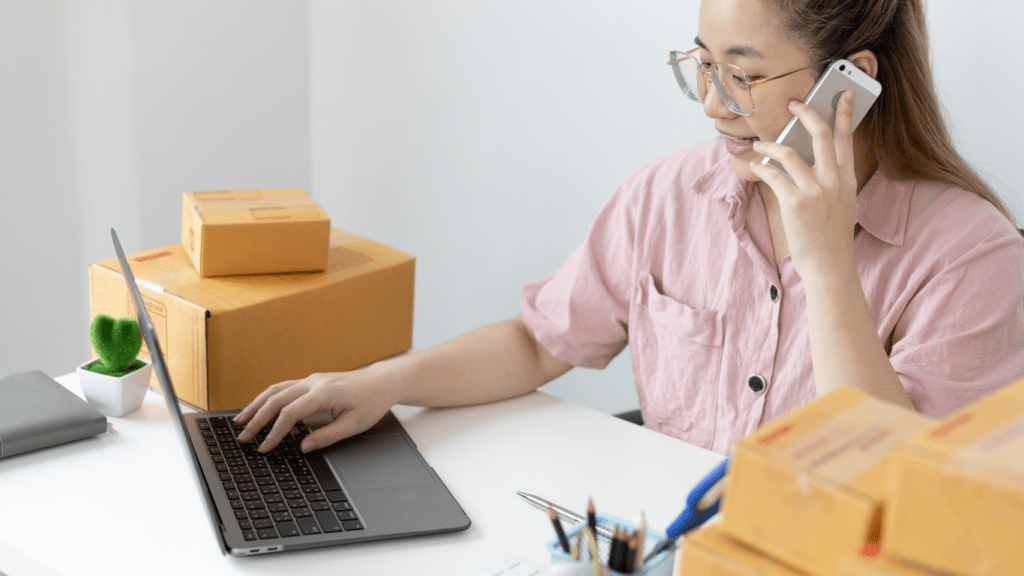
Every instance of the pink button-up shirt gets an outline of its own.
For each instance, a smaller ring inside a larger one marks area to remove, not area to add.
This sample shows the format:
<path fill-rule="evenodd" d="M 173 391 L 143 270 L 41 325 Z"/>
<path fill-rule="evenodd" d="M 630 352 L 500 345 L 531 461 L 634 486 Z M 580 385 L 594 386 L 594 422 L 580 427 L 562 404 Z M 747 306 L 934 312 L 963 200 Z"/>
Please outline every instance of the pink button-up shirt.
<path fill-rule="evenodd" d="M 616 190 L 594 222 L 585 241 L 555 275 L 523 286 L 521 301 L 524 316 L 537 338 L 556 358 L 576 366 L 603 368 L 629 343 L 645 425 L 724 455 L 735 441 L 770 420 L 815 398 L 804 290 L 788 256 L 776 267 L 765 212 L 760 196 L 734 172 L 722 140 L 718 140 L 682 150 L 654 162 L 631 176 Z M 920 412 L 939 417 L 1021 376 L 1024 368 L 1024 239 L 989 202 L 943 182 L 892 181 L 877 172 L 858 195 L 854 244 L 858 271 L 877 332 L 909 397 Z"/>

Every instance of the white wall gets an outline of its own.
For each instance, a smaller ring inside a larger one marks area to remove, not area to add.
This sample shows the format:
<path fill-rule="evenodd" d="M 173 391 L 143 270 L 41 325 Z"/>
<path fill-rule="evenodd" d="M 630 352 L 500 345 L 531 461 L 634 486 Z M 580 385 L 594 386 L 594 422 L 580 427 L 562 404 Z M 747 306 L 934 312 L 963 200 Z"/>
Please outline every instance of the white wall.
<path fill-rule="evenodd" d="M 15 265 L 0 277 L 0 374 L 38 368 L 57 374 L 68 372 L 88 354 L 86 265 L 111 256 L 107 229 L 116 226 L 130 251 L 178 242 L 182 191 L 256 187 L 308 187 L 341 227 L 405 250 L 418 258 L 414 345 L 420 349 L 517 312 L 520 284 L 553 273 L 580 241 L 598 208 L 621 180 L 645 163 L 680 147 L 716 136 L 700 107 L 682 98 L 665 62 L 669 49 L 688 48 L 696 31 L 697 0 L 479 2 L 466 0 L 284 1 L 0 0 L 0 177 L 8 222 L 0 232 L 4 261 Z M 1024 198 L 1015 177 L 1024 119 L 1016 112 L 1024 83 L 1010 65 L 1024 8 L 1007 0 L 981 5 L 929 0 L 936 77 L 957 141 L 1021 215 Z M 550 392 L 610 412 L 637 405 L 627 353 L 604 371 L 576 370 L 547 387 Z"/>
<path fill-rule="evenodd" d="M 82 357 L 89 350 L 72 328 L 82 315 L 86 284 L 80 263 L 79 234 L 83 224 L 76 216 L 77 200 L 73 193 L 74 180 L 70 89 L 63 40 L 63 16 L 56 2 L 0 2 L 0 195 L 3 221 L 0 227 L 0 254 L 4 266 L 0 274 L 0 375 L 38 368 L 53 374 L 71 371 L 75 366 L 73 358 Z"/>
<path fill-rule="evenodd" d="M 1020 51 L 1020 23 L 1024 18 L 1024 4 L 1004 0 L 976 3 L 953 0 L 930 0 L 927 4 L 935 79 L 958 150 L 976 167 L 1014 211 L 1020 226 L 1024 228 L 1024 188 L 1021 184 L 1020 168 L 1024 162 L 1024 148 L 1021 144 L 1021 137 L 1024 132 L 1024 76 L 1015 72 L 1014 55 Z"/>
<path fill-rule="evenodd" d="M 517 315 L 521 284 L 554 273 L 585 235 L 589 223 L 614 187 L 633 170 L 666 153 L 716 135 L 698 107 L 683 100 L 666 63 L 669 49 L 689 47 L 696 29 L 678 24 L 695 20 L 697 2 L 571 2 L 413 2 L 389 0 L 340 3 L 314 0 L 309 3 L 312 95 L 313 191 L 338 226 L 406 250 L 418 257 L 415 341 L 417 348 L 437 344 L 481 325 Z M 628 350 L 603 372 L 576 369 L 545 390 L 610 412 L 637 406 Z"/>
<path fill-rule="evenodd" d="M 164 1 L 126 0 L 0 0 L 0 185 L 3 191 L 5 223 L 0 229 L 5 270 L 0 277 L 0 375 L 38 368 L 54 376 L 69 372 L 89 357 L 88 263 L 113 257 L 109 229 L 114 226 L 129 253 L 180 242 L 181 195 L 183 191 L 259 187 L 308 187 L 310 178 L 309 99 L 306 4 L 271 0 Z"/>
<path fill-rule="evenodd" d="M 309 186 L 310 153 L 307 13 L 305 3 L 274 0 L 163 0 L 157 1 L 133 0 L 132 26 L 135 61 L 139 189 L 145 200 L 140 205 L 143 249 L 180 242 L 182 193 L 186 191 L 265 188 L 305 188 Z"/>

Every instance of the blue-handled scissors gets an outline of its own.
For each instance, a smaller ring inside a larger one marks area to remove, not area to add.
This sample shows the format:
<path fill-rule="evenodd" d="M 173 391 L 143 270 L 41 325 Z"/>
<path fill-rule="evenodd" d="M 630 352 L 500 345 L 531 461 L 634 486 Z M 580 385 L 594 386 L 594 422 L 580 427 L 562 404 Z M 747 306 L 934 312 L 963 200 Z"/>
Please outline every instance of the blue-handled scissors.
<path fill-rule="evenodd" d="M 722 495 L 725 486 L 726 474 L 730 460 L 728 456 L 692 489 L 686 499 L 686 505 L 684 509 L 666 530 L 666 538 L 657 544 L 644 559 L 644 564 L 662 551 L 672 549 L 679 537 L 700 526 L 719 511 Z"/>

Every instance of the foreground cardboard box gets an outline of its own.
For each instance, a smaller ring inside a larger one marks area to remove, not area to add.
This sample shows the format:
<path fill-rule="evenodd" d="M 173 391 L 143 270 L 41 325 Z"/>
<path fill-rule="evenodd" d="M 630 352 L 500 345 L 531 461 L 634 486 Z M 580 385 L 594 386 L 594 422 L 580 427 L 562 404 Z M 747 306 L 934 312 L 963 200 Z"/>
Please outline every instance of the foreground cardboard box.
<path fill-rule="evenodd" d="M 217 410 L 243 407 L 270 384 L 319 372 L 349 370 L 411 348 L 415 258 L 373 241 L 332 229 L 329 264 L 325 273 L 199 278 L 182 245 L 173 245 L 128 256 L 145 302 L 152 318 L 179 398 L 201 409 Z M 91 316 L 103 313 L 116 317 L 137 316 L 116 258 L 89 266 Z M 148 350 L 144 347 L 141 356 L 148 359 Z"/>
<path fill-rule="evenodd" d="M 182 242 L 196 270 L 204 277 L 233 275 L 323 271 L 327 267 L 330 230 L 330 217 L 302 188 L 277 190 L 222 191 L 214 192 L 188 192 L 183 195 Z"/>
<path fill-rule="evenodd" d="M 1024 379 L 977 401 L 910 439 L 894 453 L 890 462 L 888 497 L 891 502 L 886 509 L 883 547 L 889 554 L 931 567 L 964 575 L 1024 575 Z"/>
<path fill-rule="evenodd" d="M 787 563 L 812 574 L 833 575 L 839 559 L 856 555 L 868 544 L 879 541 L 886 458 L 901 441 L 933 425 L 935 421 L 909 409 L 876 399 L 852 388 L 840 388 L 778 418 L 735 444 L 729 475 L 727 494 L 723 501 L 721 527 L 726 533 Z"/>
<path fill-rule="evenodd" d="M 919 567 L 911 566 L 881 554 L 879 557 L 870 559 L 861 557 L 841 560 L 836 571 L 836 576 L 943 576 L 941 573 Z"/>
<path fill-rule="evenodd" d="M 804 572 L 783 564 L 760 551 L 735 540 L 723 532 L 719 526 L 715 524 L 700 528 L 686 535 L 681 548 L 676 576 L 808 576 Z"/>

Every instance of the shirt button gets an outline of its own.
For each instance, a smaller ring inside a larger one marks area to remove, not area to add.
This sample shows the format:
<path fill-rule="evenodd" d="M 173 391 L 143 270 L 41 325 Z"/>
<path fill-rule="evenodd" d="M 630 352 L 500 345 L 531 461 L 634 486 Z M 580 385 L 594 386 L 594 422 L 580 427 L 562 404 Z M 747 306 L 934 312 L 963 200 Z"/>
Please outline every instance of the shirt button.
<path fill-rule="evenodd" d="M 748 387 L 753 393 L 758 394 L 762 393 L 766 387 L 766 381 L 761 375 L 753 374 L 748 377 L 747 383 Z"/>
<path fill-rule="evenodd" d="M 779 291 L 775 285 L 770 286 L 770 297 L 773 302 L 777 301 L 779 297 Z"/>

